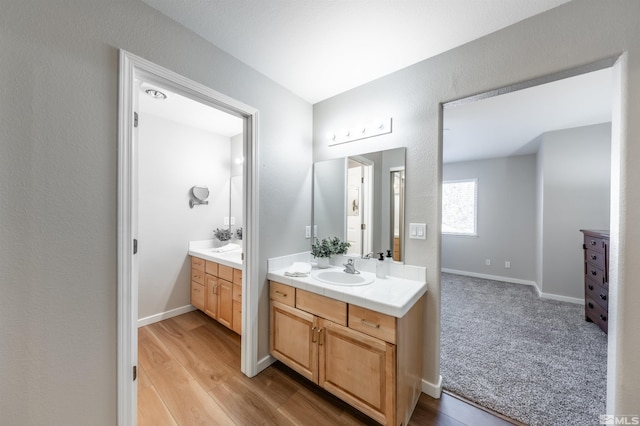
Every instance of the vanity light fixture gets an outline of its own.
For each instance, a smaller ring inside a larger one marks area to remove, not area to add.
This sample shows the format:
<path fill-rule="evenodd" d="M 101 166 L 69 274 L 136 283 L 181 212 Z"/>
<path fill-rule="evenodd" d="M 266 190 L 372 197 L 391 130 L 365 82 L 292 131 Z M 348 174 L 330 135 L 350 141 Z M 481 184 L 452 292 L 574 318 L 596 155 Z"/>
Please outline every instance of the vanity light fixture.
<path fill-rule="evenodd" d="M 353 126 L 353 130 L 346 128 L 337 133 L 331 131 L 327 132 L 327 138 L 329 141 L 329 146 L 350 142 L 366 138 L 383 135 L 384 134 L 392 133 L 392 118 L 387 118 L 385 119 L 376 120 L 366 124 L 358 124 Z"/>

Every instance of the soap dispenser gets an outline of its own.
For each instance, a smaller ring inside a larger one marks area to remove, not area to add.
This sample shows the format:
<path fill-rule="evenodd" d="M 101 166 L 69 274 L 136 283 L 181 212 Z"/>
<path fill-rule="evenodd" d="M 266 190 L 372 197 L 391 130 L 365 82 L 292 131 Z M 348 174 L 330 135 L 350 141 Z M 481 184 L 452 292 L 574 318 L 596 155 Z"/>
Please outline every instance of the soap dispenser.
<path fill-rule="evenodd" d="M 379 278 L 386 278 L 388 265 L 385 261 L 384 254 L 385 253 L 380 252 L 378 261 L 376 264 L 376 277 Z"/>
<path fill-rule="evenodd" d="M 389 262 L 393 262 L 393 260 L 394 262 L 393 257 L 391 253 L 391 250 L 387 250 L 387 254 L 385 260 L 385 261 Z"/>

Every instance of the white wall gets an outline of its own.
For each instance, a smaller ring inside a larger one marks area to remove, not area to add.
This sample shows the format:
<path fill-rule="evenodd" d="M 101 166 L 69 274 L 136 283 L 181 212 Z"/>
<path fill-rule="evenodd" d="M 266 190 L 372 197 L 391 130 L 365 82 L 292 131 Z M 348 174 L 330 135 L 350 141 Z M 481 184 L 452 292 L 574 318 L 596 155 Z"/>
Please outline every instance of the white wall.
<path fill-rule="evenodd" d="M 118 102 L 118 57 L 120 47 L 258 109 L 258 177 L 260 205 L 258 294 L 260 298 L 259 320 L 253 325 L 260 334 L 259 357 L 268 353 L 268 293 L 265 289 L 267 258 L 307 250 L 309 241 L 304 239 L 304 226 L 309 224 L 311 203 L 310 188 L 312 113 L 311 105 L 140 1 L 0 0 L 0 161 L 0 411 L 3 425 L 116 425 L 117 284 Z"/>
<path fill-rule="evenodd" d="M 535 231 L 536 213 L 536 154 L 443 164 L 443 180 L 478 179 L 477 237 L 442 235 L 442 244 L 441 267 L 447 269 L 531 282 L 535 280 L 535 255 L 536 241 Z M 511 261 L 511 269 L 505 269 L 505 261 Z M 485 259 L 490 259 L 491 265 L 485 265 Z"/>
<path fill-rule="evenodd" d="M 138 132 L 139 164 L 139 253 L 139 281 L 138 318 L 143 319 L 190 305 L 190 261 L 188 255 L 188 241 L 213 239 L 213 229 L 223 226 L 223 218 L 229 215 L 230 149 L 230 138 L 140 112 Z M 210 189 L 209 205 L 189 206 L 190 190 L 194 185 L 205 185 Z"/>
<path fill-rule="evenodd" d="M 406 222 L 425 222 L 428 227 L 427 240 L 406 240 L 406 263 L 427 266 L 429 287 L 425 305 L 424 373 L 425 389 L 432 390 L 439 381 L 440 253 L 441 141 L 442 103 L 474 95 L 572 69 L 624 54 L 614 71 L 620 95 L 614 99 L 613 150 L 614 177 L 612 188 L 612 251 L 611 276 L 616 282 L 611 295 L 611 303 L 618 306 L 610 320 L 607 412 L 633 413 L 640 404 L 640 358 L 626 355 L 640 352 L 640 336 L 633 325 L 640 323 L 640 311 L 636 306 L 640 296 L 640 286 L 636 285 L 640 270 L 640 222 L 636 221 L 640 213 L 640 168 L 636 166 L 640 159 L 640 121 L 634 118 L 640 115 L 640 27 L 636 18 L 640 15 L 640 2 L 629 0 L 606 2 L 595 0 L 582 0 L 571 2 L 532 18 L 314 105 L 314 161 L 403 146 L 407 146 L 406 187 Z M 393 133 L 377 137 L 329 147 L 324 136 L 329 130 L 368 120 L 371 117 L 393 117 Z"/>
<path fill-rule="evenodd" d="M 610 217 L 611 147 L 611 125 L 607 123 L 598 125 L 548 132 L 542 135 L 542 144 L 545 149 L 538 154 L 538 160 L 542 173 L 542 205 L 540 209 L 542 231 L 538 232 L 542 237 L 540 250 L 542 254 L 542 279 L 537 283 L 542 293 L 584 299 L 583 236 L 579 229 L 609 229 Z"/>

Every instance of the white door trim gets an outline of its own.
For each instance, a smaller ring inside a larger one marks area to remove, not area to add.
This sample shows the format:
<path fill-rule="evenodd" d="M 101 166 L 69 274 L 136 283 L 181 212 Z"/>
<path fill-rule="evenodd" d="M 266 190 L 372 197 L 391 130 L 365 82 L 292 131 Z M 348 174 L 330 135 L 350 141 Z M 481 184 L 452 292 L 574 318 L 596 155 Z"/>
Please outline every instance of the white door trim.
<path fill-rule="evenodd" d="M 118 148 L 118 246 L 117 345 L 117 358 L 118 426 L 137 425 L 137 382 L 133 380 L 133 370 L 137 365 L 137 297 L 138 293 L 137 268 L 133 253 L 133 241 L 137 236 L 137 147 L 134 140 L 133 119 L 135 94 L 134 89 L 134 80 L 139 77 L 145 81 L 157 83 L 175 92 L 243 118 L 245 125 L 243 190 L 244 194 L 243 213 L 245 220 L 243 236 L 243 248 L 245 255 L 243 276 L 244 286 L 242 306 L 241 371 L 251 377 L 258 373 L 258 349 L 257 320 L 258 304 L 257 283 L 259 247 L 258 240 L 258 175 L 257 171 L 258 157 L 258 111 L 254 108 L 244 104 L 214 90 L 123 50 L 120 50 Z"/>

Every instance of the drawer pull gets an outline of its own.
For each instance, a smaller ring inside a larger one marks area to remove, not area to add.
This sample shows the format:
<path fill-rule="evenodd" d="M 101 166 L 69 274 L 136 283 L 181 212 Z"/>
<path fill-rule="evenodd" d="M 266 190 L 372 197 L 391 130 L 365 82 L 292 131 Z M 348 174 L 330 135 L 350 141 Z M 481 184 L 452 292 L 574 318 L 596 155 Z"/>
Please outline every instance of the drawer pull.
<path fill-rule="evenodd" d="M 607 321 L 607 317 L 605 315 L 601 314 L 600 317 L 601 320 L 603 321 Z"/>
<path fill-rule="evenodd" d="M 589 283 L 588 288 L 589 290 L 593 290 L 594 289 L 593 285 L 590 285 Z"/>
<path fill-rule="evenodd" d="M 284 293 L 278 290 L 275 290 L 275 294 L 282 297 L 287 297 L 287 293 Z"/>
<path fill-rule="evenodd" d="M 375 323 L 368 321 L 364 319 L 361 319 L 361 322 L 362 324 L 372 328 L 376 328 L 376 329 L 380 328 L 380 324 Z"/>
<path fill-rule="evenodd" d="M 591 274 L 594 276 L 598 275 L 597 274 L 597 271 L 595 270 L 591 270 Z"/>
<path fill-rule="evenodd" d="M 318 342 L 317 341 L 317 337 L 316 333 L 317 331 L 317 327 L 314 326 L 311 331 L 312 331 L 311 335 L 311 339 L 312 343 Z"/>
<path fill-rule="evenodd" d="M 324 335 L 325 329 L 320 329 L 318 330 L 319 338 L 319 344 L 321 347 L 324 343 Z"/>
<path fill-rule="evenodd" d="M 605 294 L 601 294 L 599 295 L 601 299 L 605 301 L 607 300 L 607 296 Z"/>
<path fill-rule="evenodd" d="M 597 260 L 597 255 L 592 255 L 594 254 L 590 255 L 591 260 Z"/>
<path fill-rule="evenodd" d="M 594 307 L 594 305 L 590 302 L 588 302 L 588 307 L 591 309 L 595 308 Z"/>
<path fill-rule="evenodd" d="M 597 244 L 596 240 L 590 240 L 590 244 L 591 246 L 595 246 Z"/>

